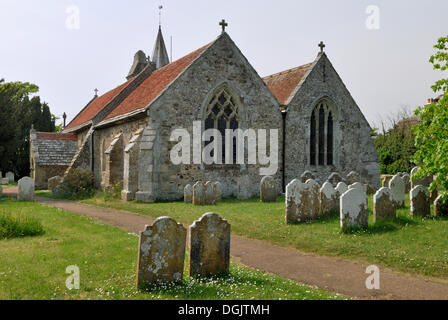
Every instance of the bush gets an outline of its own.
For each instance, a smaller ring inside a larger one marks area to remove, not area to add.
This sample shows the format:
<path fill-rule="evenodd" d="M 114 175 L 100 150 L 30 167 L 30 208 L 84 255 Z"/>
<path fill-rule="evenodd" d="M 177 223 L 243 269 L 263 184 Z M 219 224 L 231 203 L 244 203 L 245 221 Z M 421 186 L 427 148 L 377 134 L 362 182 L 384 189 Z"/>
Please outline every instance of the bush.
<path fill-rule="evenodd" d="M 21 214 L 17 215 L 13 215 L 5 213 L 0 213 L 0 239 L 10 238 L 14 238 L 40 235 L 44 233 L 44 230 L 40 220 Z"/>
<path fill-rule="evenodd" d="M 94 176 L 92 172 L 88 170 L 72 169 L 64 178 L 64 180 L 59 189 L 59 195 L 67 198 L 76 199 L 82 199 L 92 197 L 95 193 L 95 181 Z"/>

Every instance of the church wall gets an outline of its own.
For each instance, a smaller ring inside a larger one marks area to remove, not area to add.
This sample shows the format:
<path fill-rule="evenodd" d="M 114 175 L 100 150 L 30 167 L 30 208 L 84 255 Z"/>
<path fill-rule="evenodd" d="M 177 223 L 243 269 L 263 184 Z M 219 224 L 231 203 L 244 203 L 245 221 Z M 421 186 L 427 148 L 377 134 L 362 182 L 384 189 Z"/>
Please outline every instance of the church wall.
<path fill-rule="evenodd" d="M 350 171 L 356 171 L 361 174 L 362 183 L 368 183 L 376 189 L 379 185 L 379 161 L 377 153 L 370 135 L 371 129 L 368 123 L 347 89 L 332 66 L 325 54 L 316 64 L 289 105 L 286 123 L 286 177 L 287 183 L 296 178 L 300 178 L 301 174 L 307 170 L 311 171 L 320 182 L 324 182 L 332 172 L 339 172 L 344 178 Z M 317 102 L 323 97 L 327 97 L 333 102 L 337 116 L 334 132 L 334 166 L 309 166 L 309 147 L 311 114 Z M 325 71 L 325 82 L 323 81 Z"/>
<path fill-rule="evenodd" d="M 118 149 L 115 154 L 121 154 L 122 159 L 124 162 L 124 149 L 129 144 L 134 132 L 145 127 L 147 123 L 147 116 L 139 119 L 109 127 L 95 129 L 94 136 L 94 173 L 97 188 L 104 188 L 109 187 L 110 172 L 107 172 L 107 166 L 102 162 L 107 160 L 108 157 L 104 154 L 109 147 L 116 136 L 122 133 L 122 142 L 116 146 L 121 149 L 121 153 Z M 113 172 L 111 176 L 123 176 L 123 172 Z M 114 170 L 123 170 L 121 166 L 116 166 L 118 167 L 110 166 Z"/>
<path fill-rule="evenodd" d="M 238 185 L 247 190 L 251 196 L 259 195 L 259 184 L 262 178 L 259 171 L 261 165 L 215 165 L 207 166 L 203 164 L 173 165 L 170 159 L 170 150 L 178 143 L 169 141 L 173 128 L 184 128 L 193 136 L 193 121 L 203 121 L 205 105 L 214 89 L 222 85 L 227 85 L 241 103 L 240 110 L 240 129 L 278 129 L 279 139 L 278 143 L 279 151 L 278 161 L 281 161 L 282 131 L 282 119 L 278 103 L 264 83 L 226 34 L 220 38 L 197 59 L 180 77 L 150 108 L 150 118 L 158 129 L 153 162 L 155 199 L 171 200 L 183 198 L 183 190 L 186 184 L 193 184 L 197 181 L 218 181 L 222 184 L 224 196 L 237 195 Z M 275 176 L 278 183 L 278 189 L 281 190 L 281 164 L 278 164 L 278 170 Z"/>

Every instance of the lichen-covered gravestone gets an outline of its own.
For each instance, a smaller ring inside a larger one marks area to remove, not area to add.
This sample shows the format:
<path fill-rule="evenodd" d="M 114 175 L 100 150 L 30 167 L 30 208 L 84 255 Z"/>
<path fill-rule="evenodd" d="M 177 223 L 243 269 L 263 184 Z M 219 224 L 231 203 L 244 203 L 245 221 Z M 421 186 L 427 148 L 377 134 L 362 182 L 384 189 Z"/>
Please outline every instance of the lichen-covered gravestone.
<path fill-rule="evenodd" d="M 434 215 L 437 217 L 448 217 L 448 200 L 443 201 L 443 196 L 441 195 L 440 194 L 434 202 Z"/>
<path fill-rule="evenodd" d="M 215 182 L 214 184 L 216 199 L 216 201 L 221 201 L 222 199 L 222 186 L 220 182 Z"/>
<path fill-rule="evenodd" d="M 186 229 L 179 223 L 168 217 L 160 217 L 154 221 L 153 226 L 146 226 L 146 229 L 140 233 L 138 261 L 137 266 L 137 283 L 138 287 L 146 287 L 159 282 L 174 282 L 182 280 L 184 267 L 186 239 Z"/>
<path fill-rule="evenodd" d="M 303 183 L 307 183 L 305 182 L 311 179 L 315 179 L 314 175 L 309 171 L 305 171 L 301 176 L 301 182 Z"/>
<path fill-rule="evenodd" d="M 239 178 L 237 182 L 237 198 L 241 200 L 246 200 L 250 198 L 252 194 L 250 190 L 252 185 L 250 178 L 246 175 L 244 175 Z"/>
<path fill-rule="evenodd" d="M 13 172 L 7 172 L 5 176 L 7 179 L 8 177 L 8 181 L 10 182 L 14 182 L 15 181 L 15 177 Z"/>
<path fill-rule="evenodd" d="M 210 181 L 207 181 L 205 185 L 205 204 L 208 205 L 214 205 L 216 202 L 216 195 L 215 190 L 214 183 Z"/>
<path fill-rule="evenodd" d="M 274 178 L 270 176 L 266 176 L 262 178 L 260 185 L 260 198 L 261 202 L 276 202 L 277 196 L 277 192 L 276 183 Z"/>
<path fill-rule="evenodd" d="M 393 177 L 393 175 L 381 175 L 382 187 L 389 187 L 389 182 Z"/>
<path fill-rule="evenodd" d="M 352 184 L 357 183 L 355 182 L 360 182 L 360 176 L 357 172 L 353 171 L 351 171 L 347 176 L 346 178 L 347 184 L 351 185 Z"/>
<path fill-rule="evenodd" d="M 198 182 L 194 184 L 193 189 L 193 197 L 192 201 L 193 205 L 205 205 L 205 186 L 203 182 L 202 181 L 198 181 Z"/>
<path fill-rule="evenodd" d="M 348 191 L 348 187 L 345 182 L 341 182 L 339 183 L 338 183 L 335 189 L 339 194 L 339 197 L 347 191 Z"/>
<path fill-rule="evenodd" d="M 417 185 L 417 186 L 413 188 L 410 192 L 410 197 L 411 207 L 410 212 L 411 216 L 425 217 L 430 215 L 430 201 L 429 192 L 427 188 L 421 185 Z"/>
<path fill-rule="evenodd" d="M 410 192 L 411 188 L 410 175 L 408 173 L 404 173 L 402 176 L 403 181 L 405 184 L 405 192 L 406 194 Z"/>
<path fill-rule="evenodd" d="M 187 184 L 184 189 L 184 202 L 187 203 L 192 203 L 193 195 L 193 187 L 189 184 Z"/>
<path fill-rule="evenodd" d="M 395 204 L 392 193 L 390 189 L 385 187 L 380 188 L 375 194 L 373 198 L 373 222 L 381 221 L 385 221 L 392 220 L 396 217 L 396 209 Z"/>
<path fill-rule="evenodd" d="M 332 172 L 327 181 L 329 182 L 335 187 L 339 184 L 337 183 L 343 182 L 343 179 L 339 173 L 335 172 Z"/>
<path fill-rule="evenodd" d="M 286 188 L 285 207 L 285 219 L 287 224 L 294 223 L 300 223 L 305 221 L 310 220 L 314 217 L 318 216 L 318 209 L 319 205 L 318 192 L 317 195 L 317 213 L 316 210 L 316 202 L 314 193 L 313 189 L 316 186 L 312 184 L 302 183 L 299 179 L 295 179 L 289 183 Z"/>
<path fill-rule="evenodd" d="M 18 181 L 18 195 L 17 197 L 18 201 L 34 201 L 35 184 L 33 179 L 29 177 L 24 177 Z"/>
<path fill-rule="evenodd" d="M 405 184 L 403 180 L 399 175 L 395 175 L 389 182 L 389 188 L 391 192 L 392 196 L 392 198 L 396 206 L 396 208 L 403 208 L 404 206 L 405 190 Z"/>
<path fill-rule="evenodd" d="M 306 184 L 309 185 L 311 195 L 309 204 L 311 209 L 309 219 L 314 220 L 318 219 L 320 210 L 320 203 L 319 199 L 320 189 L 321 187 L 319 183 L 312 179 L 306 180 Z"/>
<path fill-rule="evenodd" d="M 366 194 L 362 190 L 357 188 L 349 189 L 349 190 L 341 196 L 340 201 L 340 225 L 343 230 L 352 229 L 360 229 L 368 227 L 368 219 L 367 198 Z"/>
<path fill-rule="evenodd" d="M 229 272 L 230 254 L 230 224 L 215 213 L 208 213 L 203 215 L 200 219 L 196 221 L 190 226 L 189 247 L 189 270 L 190 276 L 212 276 Z"/>
<path fill-rule="evenodd" d="M 319 193 L 320 207 L 320 215 L 324 216 L 328 216 L 332 214 L 333 213 L 338 213 L 339 211 L 339 195 L 338 193 L 329 182 L 325 182 L 321 188 Z"/>

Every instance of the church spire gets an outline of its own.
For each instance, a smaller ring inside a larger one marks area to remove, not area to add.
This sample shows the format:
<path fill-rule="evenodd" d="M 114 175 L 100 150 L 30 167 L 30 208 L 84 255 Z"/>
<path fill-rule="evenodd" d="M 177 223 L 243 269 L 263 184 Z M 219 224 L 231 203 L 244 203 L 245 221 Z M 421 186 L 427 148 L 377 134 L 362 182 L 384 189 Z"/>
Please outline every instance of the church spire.
<path fill-rule="evenodd" d="M 152 57 L 152 63 L 153 61 L 156 65 L 157 70 L 158 69 L 170 63 L 169 57 L 167 51 L 162 33 L 161 27 L 159 24 L 159 29 Z"/>

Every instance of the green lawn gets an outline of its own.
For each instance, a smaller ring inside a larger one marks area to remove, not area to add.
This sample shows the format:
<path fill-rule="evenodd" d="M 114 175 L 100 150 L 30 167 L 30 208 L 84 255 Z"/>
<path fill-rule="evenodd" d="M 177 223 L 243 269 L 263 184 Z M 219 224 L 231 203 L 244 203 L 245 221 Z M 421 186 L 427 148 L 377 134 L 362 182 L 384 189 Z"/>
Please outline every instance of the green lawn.
<path fill-rule="evenodd" d="M 5 299 L 265 299 L 342 299 L 343 297 L 331 294 L 275 276 L 256 271 L 236 264 L 231 264 L 229 277 L 211 279 L 202 281 L 191 279 L 185 274 L 183 283 L 179 285 L 164 286 L 150 292 L 137 291 L 135 283 L 138 237 L 117 228 L 106 225 L 82 216 L 36 203 L 21 203 L 5 198 L 0 198 L 0 213 L 25 215 L 41 221 L 45 234 L 38 236 L 0 240 L 0 300 Z M 76 264 L 80 269 L 80 290 L 68 290 L 64 284 L 69 275 L 65 273 L 66 267 Z"/>
<path fill-rule="evenodd" d="M 284 221 L 284 198 L 280 197 L 276 203 L 261 203 L 256 199 L 245 201 L 227 199 L 214 206 L 195 206 L 181 202 L 146 204 L 134 202 L 124 203 L 119 200 L 105 199 L 100 195 L 92 199 L 84 200 L 84 203 L 130 211 L 154 218 L 167 215 L 183 223 L 191 223 L 207 212 L 215 212 L 228 220 L 232 227 L 232 232 L 246 237 L 265 240 L 278 245 L 292 247 L 308 252 L 316 253 L 322 255 L 342 257 L 389 267 L 397 270 L 440 278 L 448 280 L 448 218 L 428 218 L 424 220 L 410 217 L 409 212 L 409 197 L 406 198 L 406 208 L 398 211 L 398 215 L 394 222 L 384 226 L 372 225 L 372 197 L 368 197 L 370 214 L 369 230 L 352 234 L 342 234 L 339 227 L 339 218 L 335 216 L 316 222 L 297 225 L 286 225 Z"/>

